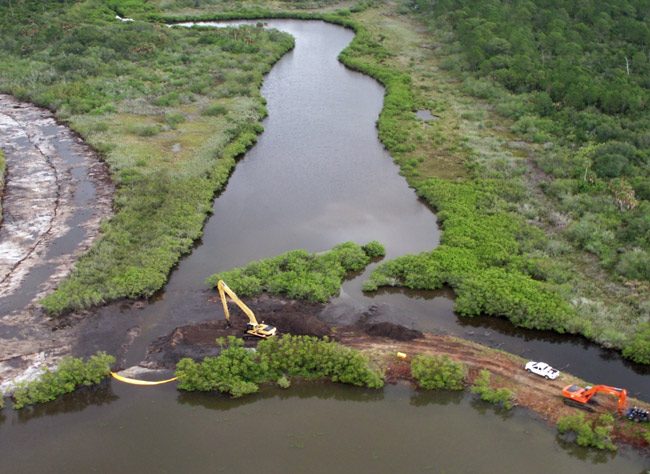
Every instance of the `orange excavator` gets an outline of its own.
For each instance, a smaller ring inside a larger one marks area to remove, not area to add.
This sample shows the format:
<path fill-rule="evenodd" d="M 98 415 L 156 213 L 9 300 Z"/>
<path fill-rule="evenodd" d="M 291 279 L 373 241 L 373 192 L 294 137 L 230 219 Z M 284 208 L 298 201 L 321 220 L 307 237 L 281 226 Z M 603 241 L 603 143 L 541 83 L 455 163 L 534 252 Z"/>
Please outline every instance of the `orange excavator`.
<path fill-rule="evenodd" d="M 564 402 L 569 405 L 593 411 L 588 405 L 593 396 L 600 392 L 606 393 L 614 396 L 618 398 L 618 412 L 622 415 L 626 407 L 627 397 L 627 391 L 623 389 L 604 385 L 588 386 L 584 388 L 574 384 L 567 386 L 561 391 L 564 398 Z"/>

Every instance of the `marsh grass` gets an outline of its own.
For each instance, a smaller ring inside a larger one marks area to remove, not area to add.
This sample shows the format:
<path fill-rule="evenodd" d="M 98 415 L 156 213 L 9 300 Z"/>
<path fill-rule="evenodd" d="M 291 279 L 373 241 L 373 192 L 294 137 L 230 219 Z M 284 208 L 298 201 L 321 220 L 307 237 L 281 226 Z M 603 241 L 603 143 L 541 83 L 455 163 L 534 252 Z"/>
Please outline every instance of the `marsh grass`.
<path fill-rule="evenodd" d="M 1 10 L 0 90 L 55 110 L 58 118 L 67 121 L 106 161 L 117 189 L 114 199 L 115 217 L 103 224 L 101 237 L 76 265 L 71 275 L 41 303 L 51 315 L 76 310 L 118 299 L 150 296 L 165 284 L 170 269 L 200 235 L 215 192 L 223 188 L 237 158 L 251 146 L 262 129 L 259 122 L 266 114 L 259 91 L 264 74 L 294 43 L 288 35 L 256 28 L 224 29 L 168 28 L 162 25 L 143 22 L 123 23 L 115 20 L 115 11 L 149 14 L 156 10 L 151 5 L 139 0 L 100 2 L 41 2 L 29 0 Z"/>

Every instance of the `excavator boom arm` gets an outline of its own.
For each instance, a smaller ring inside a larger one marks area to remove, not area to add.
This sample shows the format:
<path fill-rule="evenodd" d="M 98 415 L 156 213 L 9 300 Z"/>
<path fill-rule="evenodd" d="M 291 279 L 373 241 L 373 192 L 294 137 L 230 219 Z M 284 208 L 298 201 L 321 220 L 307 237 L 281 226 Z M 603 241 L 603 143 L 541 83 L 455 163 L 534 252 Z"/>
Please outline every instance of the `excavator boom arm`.
<path fill-rule="evenodd" d="M 223 280 L 219 280 L 217 286 L 220 296 L 224 310 L 224 313 L 227 321 L 230 322 L 230 315 L 227 302 L 226 295 L 244 312 L 249 319 L 250 323 L 258 327 L 258 323 L 253 312 L 246 304 L 242 302 L 234 292 L 229 288 Z"/>
<path fill-rule="evenodd" d="M 585 392 L 585 396 L 587 396 L 589 400 L 597 393 L 601 392 L 609 394 L 614 396 L 618 398 L 618 409 L 621 413 L 624 408 L 625 408 L 627 400 L 627 391 L 624 389 L 603 385 L 596 385 L 590 389 Z"/>

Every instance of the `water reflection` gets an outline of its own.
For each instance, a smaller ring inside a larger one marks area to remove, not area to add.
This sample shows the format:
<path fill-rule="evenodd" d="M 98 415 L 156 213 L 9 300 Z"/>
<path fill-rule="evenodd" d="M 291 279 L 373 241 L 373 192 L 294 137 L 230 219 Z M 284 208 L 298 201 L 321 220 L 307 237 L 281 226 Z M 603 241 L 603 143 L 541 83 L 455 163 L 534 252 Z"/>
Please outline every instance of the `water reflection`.
<path fill-rule="evenodd" d="M 261 385 L 260 392 L 239 398 L 233 398 L 227 395 L 216 392 L 208 393 L 179 392 L 177 400 L 180 404 L 216 410 L 226 411 L 263 402 L 272 399 L 286 400 L 301 399 L 335 400 L 350 402 L 367 402 L 380 401 L 384 399 L 384 391 L 351 386 L 334 384 L 326 381 L 315 381 L 311 382 L 301 381 L 292 381 L 292 386 L 286 390 L 270 385 Z"/>
<path fill-rule="evenodd" d="M 457 405 L 462 402 L 466 395 L 463 391 L 436 391 L 414 390 L 409 400 L 409 405 L 417 407 L 421 407 L 435 405 L 445 406 L 450 404 Z"/>
<path fill-rule="evenodd" d="M 43 404 L 28 406 L 16 411 L 16 418 L 19 423 L 26 423 L 35 419 L 47 416 L 64 414 L 84 411 L 86 409 L 91 406 L 100 406 L 107 405 L 120 399 L 113 391 L 110 381 L 106 380 L 96 386 L 90 387 L 83 387 L 72 393 L 65 395 L 54 401 Z"/>
<path fill-rule="evenodd" d="M 499 405 L 489 403 L 482 400 L 478 397 L 474 397 L 469 404 L 475 409 L 475 411 L 482 415 L 485 415 L 489 413 L 498 416 L 502 420 L 507 420 L 511 418 L 515 415 L 515 409 L 508 410 Z"/>
<path fill-rule="evenodd" d="M 372 473 L 416 472 L 429 466 L 439 471 L 525 473 L 566 472 L 579 473 L 634 472 L 646 467 L 648 461 L 635 451 L 623 450 L 620 454 L 602 453 L 572 445 L 525 410 L 516 408 L 506 413 L 483 402 L 467 392 L 420 391 L 403 384 L 386 386 L 383 390 L 371 390 L 323 382 L 315 383 L 295 382 L 289 390 L 264 385 L 259 393 L 239 400 L 214 393 L 180 393 L 172 386 L 145 388 L 109 382 L 99 388 L 66 396 L 60 401 L 35 409 L 18 422 L 0 424 L 0 455 L 3 471 L 27 473 L 53 472 L 82 473 L 91 471 L 108 472 L 212 472 L 219 468 L 231 472 L 252 472 L 260 469 L 259 459 L 250 455 L 251 446 L 261 448 L 265 453 L 263 471 L 273 473 L 301 472 L 320 473 L 339 472 Z M 8 419 L 15 420 L 21 415 L 5 410 Z"/>
<path fill-rule="evenodd" d="M 615 458 L 616 452 L 607 450 L 587 449 L 580 446 L 576 443 L 576 437 L 575 433 L 558 434 L 556 436 L 556 442 L 563 450 L 571 456 L 581 460 L 595 464 L 604 464 Z M 648 473 L 647 470 L 642 472 Z"/>

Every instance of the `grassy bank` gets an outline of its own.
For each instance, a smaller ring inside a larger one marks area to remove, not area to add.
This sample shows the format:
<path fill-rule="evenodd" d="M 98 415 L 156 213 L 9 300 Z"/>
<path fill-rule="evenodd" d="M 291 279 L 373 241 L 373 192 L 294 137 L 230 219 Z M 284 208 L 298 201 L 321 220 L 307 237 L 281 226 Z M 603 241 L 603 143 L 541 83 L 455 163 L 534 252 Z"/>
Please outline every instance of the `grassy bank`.
<path fill-rule="evenodd" d="M 99 152 L 109 165 L 117 190 L 114 201 L 115 217 L 103 225 L 101 238 L 77 264 L 72 275 L 41 303 L 49 312 L 57 314 L 121 298 L 149 296 L 162 287 L 172 267 L 200 235 L 215 192 L 223 188 L 238 156 L 255 142 L 265 110 L 259 91 L 264 74 L 294 44 L 288 35 L 251 28 L 236 31 L 222 30 L 171 29 L 159 24 L 116 21 L 114 12 L 126 7 L 142 13 L 156 12 L 150 4 L 139 0 L 102 2 L 90 0 L 78 2 L 20 1 L 1 9 L 0 90 L 54 110 L 58 118 L 65 121 Z"/>

